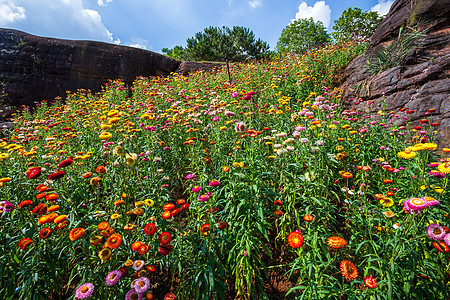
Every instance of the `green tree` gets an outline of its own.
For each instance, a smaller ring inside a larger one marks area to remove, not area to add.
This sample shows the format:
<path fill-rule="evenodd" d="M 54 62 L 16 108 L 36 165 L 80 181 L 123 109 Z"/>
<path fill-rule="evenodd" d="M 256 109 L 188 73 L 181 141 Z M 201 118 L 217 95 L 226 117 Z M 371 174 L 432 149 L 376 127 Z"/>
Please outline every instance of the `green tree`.
<path fill-rule="evenodd" d="M 298 19 L 286 26 L 283 30 L 277 44 L 276 48 L 278 52 L 295 52 L 302 53 L 307 51 L 311 47 L 316 47 L 320 45 L 329 41 L 329 37 L 326 32 L 326 28 L 320 20 L 316 22 L 311 18 L 308 19 Z"/>
<path fill-rule="evenodd" d="M 185 59 L 185 50 L 182 46 L 178 46 L 178 45 L 171 49 L 167 48 L 163 48 L 162 51 L 164 54 L 178 60 L 182 60 Z"/>
<path fill-rule="evenodd" d="M 334 21 L 335 25 L 331 28 L 333 29 L 332 36 L 336 43 L 342 43 L 350 41 L 355 38 L 360 39 L 369 39 L 373 34 L 379 24 L 383 19 L 377 12 L 373 11 L 367 11 L 363 12 L 360 8 L 353 7 L 355 8 L 349 8 L 343 12 L 339 19 Z"/>
<path fill-rule="evenodd" d="M 185 49 L 185 54 L 188 59 L 198 61 L 206 60 L 209 61 L 244 61 L 250 59 L 262 59 L 269 55 L 269 45 L 260 39 L 256 40 L 253 32 L 247 28 L 235 26 L 232 29 L 225 27 L 208 27 L 202 32 L 196 33 L 194 37 L 187 39 L 187 45 Z"/>

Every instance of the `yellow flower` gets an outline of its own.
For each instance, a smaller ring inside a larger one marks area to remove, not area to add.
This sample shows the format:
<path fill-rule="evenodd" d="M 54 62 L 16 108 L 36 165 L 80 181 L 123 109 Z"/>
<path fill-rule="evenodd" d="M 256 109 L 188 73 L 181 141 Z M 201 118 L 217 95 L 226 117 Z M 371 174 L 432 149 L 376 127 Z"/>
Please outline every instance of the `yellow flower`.
<path fill-rule="evenodd" d="M 412 148 L 413 151 L 420 151 L 425 150 L 427 149 L 425 145 L 421 143 L 417 143 L 419 144 L 415 144 Z"/>
<path fill-rule="evenodd" d="M 438 170 L 442 173 L 449 174 L 450 172 L 450 161 L 449 161 L 442 163 L 437 166 Z"/>
<path fill-rule="evenodd" d="M 135 207 L 140 207 L 144 205 L 144 202 L 142 201 L 137 201 L 134 203 Z"/>
<path fill-rule="evenodd" d="M 406 151 L 400 152 L 398 153 L 398 157 L 409 160 L 410 159 L 414 158 L 417 155 L 416 152 L 412 151 L 408 151 L 404 150 Z"/>
<path fill-rule="evenodd" d="M 433 143 L 425 143 L 423 144 L 426 150 L 433 151 L 437 149 L 437 144 Z"/>
<path fill-rule="evenodd" d="M 240 167 L 240 164 L 238 162 L 234 162 L 233 165 L 233 167 L 238 168 Z"/>
<path fill-rule="evenodd" d="M 126 162 L 128 166 L 134 166 L 137 160 L 137 154 L 133 153 L 129 153 L 131 154 L 126 154 L 126 161 L 128 162 Z"/>
<path fill-rule="evenodd" d="M 394 205 L 394 203 L 393 199 L 389 198 L 383 198 L 379 200 L 381 205 L 383 205 L 385 207 L 390 207 Z"/>
<path fill-rule="evenodd" d="M 144 205 L 146 205 L 148 207 L 153 207 L 154 205 L 154 201 L 151 199 L 145 199 L 144 201 Z"/>
<path fill-rule="evenodd" d="M 114 148 L 114 153 L 119 156 L 124 156 L 125 154 L 123 147 L 119 146 L 118 146 Z"/>
<path fill-rule="evenodd" d="M 112 215 L 111 216 L 110 218 L 114 220 L 115 219 L 119 218 L 120 216 L 120 214 L 116 213 Z"/>
<path fill-rule="evenodd" d="M 110 140 L 112 138 L 112 134 L 108 132 L 102 132 L 99 136 L 100 139 L 105 140 Z"/>

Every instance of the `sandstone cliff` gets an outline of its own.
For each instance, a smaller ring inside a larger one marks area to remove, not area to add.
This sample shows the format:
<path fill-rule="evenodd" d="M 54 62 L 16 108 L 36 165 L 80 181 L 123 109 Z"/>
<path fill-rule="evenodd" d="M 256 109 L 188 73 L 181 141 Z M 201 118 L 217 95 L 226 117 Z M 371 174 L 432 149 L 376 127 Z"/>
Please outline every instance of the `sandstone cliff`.
<path fill-rule="evenodd" d="M 154 76 L 167 75 L 177 70 L 181 62 L 166 56 L 140 49 L 92 41 L 75 41 L 40 37 L 9 29 L 0 29 L 0 82 L 3 86 L 7 95 L 5 100 L 15 105 L 33 105 L 34 101 L 51 100 L 58 96 L 64 97 L 67 90 L 74 91 L 81 88 L 99 92 L 102 85 L 110 79 L 122 79 L 127 83 L 133 82 L 137 76 Z"/>
<path fill-rule="evenodd" d="M 426 116 L 427 110 L 433 108 L 437 110 L 432 122 L 441 123 L 440 130 L 441 146 L 449 145 L 450 137 L 450 38 L 450 0 L 396 0 L 392 6 L 389 13 L 379 26 L 371 39 L 370 47 L 366 53 L 354 59 L 347 67 L 345 71 L 341 88 L 346 99 L 355 98 L 357 107 L 362 107 L 375 117 L 384 103 L 386 110 L 398 110 L 404 107 L 415 112 L 407 115 L 401 115 L 393 120 L 397 124 L 404 125 L 406 116 L 413 125 L 419 125 L 419 120 Z M 420 31 L 427 33 L 424 37 L 417 39 L 417 47 L 411 47 L 400 64 L 377 74 L 371 74 L 367 68 L 367 61 L 375 56 L 376 52 L 391 44 L 398 37 L 400 28 L 405 30 L 407 26 L 416 28 Z M 360 97 L 364 101 L 357 101 Z"/>

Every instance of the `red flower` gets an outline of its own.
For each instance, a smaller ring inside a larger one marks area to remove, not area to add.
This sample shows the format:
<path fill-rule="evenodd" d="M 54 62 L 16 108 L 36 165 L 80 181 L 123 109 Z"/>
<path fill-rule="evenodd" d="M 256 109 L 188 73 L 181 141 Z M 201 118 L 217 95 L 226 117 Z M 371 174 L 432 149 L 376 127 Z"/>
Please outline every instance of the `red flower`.
<path fill-rule="evenodd" d="M 304 242 L 304 239 L 301 233 L 297 230 L 298 231 L 292 232 L 288 235 L 288 242 L 291 247 L 295 249 L 297 249 L 303 246 Z"/>
<path fill-rule="evenodd" d="M 173 211 L 175 209 L 175 205 L 172 203 L 168 203 L 164 205 L 163 206 L 163 211 Z"/>
<path fill-rule="evenodd" d="M 161 245 L 166 245 L 171 241 L 172 237 L 170 233 L 168 232 L 164 232 L 159 235 L 158 240 Z"/>
<path fill-rule="evenodd" d="M 29 238 L 24 238 L 19 242 L 18 246 L 21 250 L 25 250 L 29 245 L 33 243 L 33 241 Z"/>
<path fill-rule="evenodd" d="M 158 252 L 162 255 L 164 255 L 164 256 L 169 254 L 169 251 L 164 247 L 162 246 L 158 248 Z"/>
<path fill-rule="evenodd" d="M 383 179 L 383 181 L 382 179 L 383 183 L 388 184 L 388 183 L 392 183 L 393 181 L 390 179 Z"/>
<path fill-rule="evenodd" d="M 218 228 L 221 229 L 225 229 L 227 227 L 227 223 L 223 221 L 220 221 L 216 224 L 218 224 Z"/>
<path fill-rule="evenodd" d="M 376 279 L 371 277 L 372 276 L 367 276 L 369 277 L 364 277 L 363 281 L 366 286 L 372 289 L 376 288 L 378 284 L 376 281 Z"/>
<path fill-rule="evenodd" d="M 46 205 L 41 203 L 42 204 L 40 204 L 33 209 L 32 213 L 34 214 L 43 215 L 47 213 L 47 207 Z"/>
<path fill-rule="evenodd" d="M 147 223 L 149 224 L 145 225 L 144 229 L 144 233 L 149 236 L 153 236 L 156 232 L 157 228 L 155 224 L 153 223 Z"/>
<path fill-rule="evenodd" d="M 18 205 L 19 209 L 21 209 L 34 203 L 30 200 L 25 200 L 23 201 Z"/>
<path fill-rule="evenodd" d="M 314 217 L 310 214 L 308 214 L 303 217 L 304 221 L 308 222 L 312 222 L 314 219 Z"/>
<path fill-rule="evenodd" d="M 56 171 L 58 172 L 51 173 L 48 177 L 49 180 L 56 180 L 61 178 L 65 176 L 65 172 L 63 171 Z"/>
<path fill-rule="evenodd" d="M 164 300 L 176 300 L 176 298 L 175 294 L 174 294 L 170 292 L 171 293 L 166 294 L 164 298 Z"/>
<path fill-rule="evenodd" d="M 449 248 L 447 244 L 442 241 L 434 241 L 432 244 L 434 248 L 438 251 L 442 253 L 446 253 L 449 252 Z"/>
<path fill-rule="evenodd" d="M 39 238 L 44 239 L 48 238 L 50 235 L 52 230 L 49 228 L 45 228 L 41 229 L 41 230 L 39 234 Z"/>
<path fill-rule="evenodd" d="M 70 157 L 62 161 L 57 165 L 59 168 L 63 168 L 69 166 L 73 163 L 73 159 Z"/>
<path fill-rule="evenodd" d="M 202 225 L 200 229 L 200 232 L 204 234 L 208 234 L 206 233 L 209 232 L 211 227 L 209 223 L 206 223 Z"/>
<path fill-rule="evenodd" d="M 34 179 L 40 176 L 42 172 L 41 167 L 34 167 L 30 168 L 27 172 L 27 178 L 30 179 Z"/>

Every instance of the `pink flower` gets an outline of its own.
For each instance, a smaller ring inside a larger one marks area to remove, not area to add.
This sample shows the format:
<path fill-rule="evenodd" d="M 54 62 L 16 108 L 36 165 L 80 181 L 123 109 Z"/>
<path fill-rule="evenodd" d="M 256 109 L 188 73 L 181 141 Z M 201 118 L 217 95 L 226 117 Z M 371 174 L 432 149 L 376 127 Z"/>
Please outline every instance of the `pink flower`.
<path fill-rule="evenodd" d="M 185 178 L 189 180 L 190 179 L 194 178 L 195 176 L 195 174 L 193 173 L 191 173 L 187 175 L 186 176 Z"/>
<path fill-rule="evenodd" d="M 215 187 L 220 185 L 220 182 L 217 180 L 213 180 L 209 182 L 209 186 L 211 187 Z"/>
<path fill-rule="evenodd" d="M 193 187 L 191 191 L 195 193 L 199 193 L 202 189 L 202 187 L 200 186 L 197 186 Z"/>
<path fill-rule="evenodd" d="M 211 194 L 209 193 L 207 194 L 203 194 L 198 197 L 198 201 L 201 202 L 205 202 L 209 200 L 210 196 L 209 194 Z"/>
<path fill-rule="evenodd" d="M 234 98 L 238 97 L 239 93 L 237 91 L 233 91 L 235 92 L 232 92 L 231 96 Z"/>

